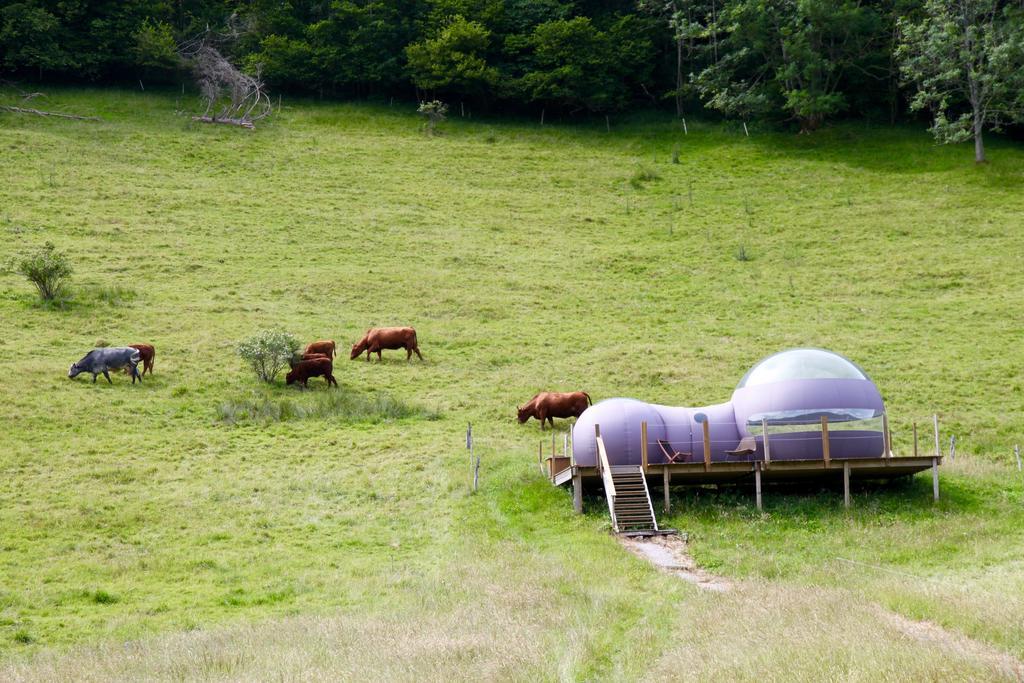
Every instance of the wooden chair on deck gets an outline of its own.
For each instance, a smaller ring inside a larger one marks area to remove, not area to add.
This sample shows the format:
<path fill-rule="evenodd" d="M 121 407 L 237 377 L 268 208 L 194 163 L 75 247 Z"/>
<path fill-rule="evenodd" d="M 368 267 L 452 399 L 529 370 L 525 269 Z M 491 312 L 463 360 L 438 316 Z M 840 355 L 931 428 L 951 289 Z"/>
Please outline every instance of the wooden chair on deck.
<path fill-rule="evenodd" d="M 658 439 L 657 442 L 663 454 L 669 463 L 673 464 L 683 462 L 685 462 L 691 458 L 693 454 L 690 452 L 685 452 L 675 451 L 667 441 Z"/>
<path fill-rule="evenodd" d="M 743 437 L 735 449 L 725 451 L 728 455 L 742 456 L 751 455 L 757 451 L 757 447 L 756 438 L 753 436 L 746 436 L 748 437 Z"/>

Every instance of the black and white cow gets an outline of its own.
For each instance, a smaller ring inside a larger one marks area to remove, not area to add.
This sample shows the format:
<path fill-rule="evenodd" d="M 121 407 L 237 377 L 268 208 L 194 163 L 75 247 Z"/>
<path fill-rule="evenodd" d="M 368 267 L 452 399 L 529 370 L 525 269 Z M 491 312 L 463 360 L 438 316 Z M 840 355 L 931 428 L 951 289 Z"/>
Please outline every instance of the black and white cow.
<path fill-rule="evenodd" d="M 141 382 L 142 378 L 137 369 L 141 356 L 137 349 L 129 347 L 111 347 L 109 348 L 97 348 L 91 351 L 83 358 L 71 366 L 67 377 L 73 378 L 82 373 L 87 372 L 92 374 L 94 383 L 101 372 L 112 385 L 108 371 L 123 368 L 127 368 L 132 376 L 132 383 L 135 383 L 136 378 Z"/>

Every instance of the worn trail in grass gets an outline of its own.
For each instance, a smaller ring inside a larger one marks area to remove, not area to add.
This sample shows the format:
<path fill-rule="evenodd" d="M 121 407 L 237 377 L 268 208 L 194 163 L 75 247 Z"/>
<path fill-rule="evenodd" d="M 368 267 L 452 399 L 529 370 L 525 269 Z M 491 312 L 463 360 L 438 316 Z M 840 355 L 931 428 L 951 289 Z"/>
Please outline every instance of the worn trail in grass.
<path fill-rule="evenodd" d="M 995 142 L 987 166 L 974 167 L 964 149 L 934 147 L 924 131 L 846 125 L 805 137 L 758 131 L 749 139 L 724 127 L 693 124 L 687 137 L 662 118 L 636 119 L 613 129 L 456 120 L 428 139 L 409 110 L 365 105 L 296 104 L 256 132 L 191 124 L 175 114 L 175 97 L 111 91 L 64 91 L 50 93 L 53 108 L 101 114 L 101 124 L 0 117 L 0 259 L 49 239 L 75 258 L 75 302 L 65 310 L 39 309 L 18 277 L 0 274 L 0 419 L 0 638 L 1 678 L 246 678 L 274 670 L 286 677 L 344 677 L 372 666 L 382 677 L 631 678 L 942 677 L 965 680 L 997 675 L 976 660 L 904 636 L 878 618 L 876 603 L 912 619 L 925 619 L 1020 658 L 1024 619 L 1020 573 L 1024 488 L 1008 450 L 1024 431 L 1019 302 L 1024 283 L 1024 150 Z M 609 539 L 603 500 L 589 500 L 583 517 L 536 472 L 537 425 L 514 425 L 514 407 L 540 389 L 584 389 L 597 399 L 620 395 L 682 406 L 725 400 L 747 367 L 766 354 L 795 344 L 828 347 L 855 359 L 877 381 L 890 408 L 897 450 L 909 449 L 910 423 L 938 410 L 964 456 L 943 473 L 944 500 L 933 508 L 926 481 L 856 493 L 849 515 L 833 494 L 768 492 L 763 516 L 744 492 L 682 492 L 667 525 L 690 531 L 693 556 L 708 570 L 758 587 L 710 596 L 657 571 Z M 281 326 L 304 339 L 334 338 L 346 349 L 369 325 L 414 324 L 426 360 L 336 361 L 340 400 L 314 379 L 309 390 L 259 386 L 232 352 L 236 341 L 262 327 Z M 67 381 L 66 368 L 96 343 L 155 343 L 157 373 L 139 386 Z M 463 433 L 472 420 L 483 459 L 482 489 L 470 496 Z"/>

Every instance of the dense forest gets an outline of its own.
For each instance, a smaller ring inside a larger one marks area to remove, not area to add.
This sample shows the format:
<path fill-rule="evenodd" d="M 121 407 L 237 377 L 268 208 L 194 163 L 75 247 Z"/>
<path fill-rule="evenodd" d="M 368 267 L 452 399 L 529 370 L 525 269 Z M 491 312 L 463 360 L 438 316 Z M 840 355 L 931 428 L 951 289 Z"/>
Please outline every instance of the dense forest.
<path fill-rule="evenodd" d="M 610 113 L 642 104 L 669 107 L 682 116 L 699 109 L 737 119 L 788 122 L 807 132 L 836 117 L 858 117 L 894 121 L 929 109 L 937 134 L 966 138 L 978 124 L 989 126 L 1018 119 L 1024 100 L 1020 75 L 1024 62 L 1024 1 L 998 0 L 333 0 L 4 0 L 0 5 L 0 69 L 10 78 L 111 82 L 179 82 L 188 75 L 178 48 L 198 35 L 217 35 L 221 53 L 277 90 L 334 97 L 394 97 L 411 100 L 436 98 L 475 109 L 557 114 Z"/>

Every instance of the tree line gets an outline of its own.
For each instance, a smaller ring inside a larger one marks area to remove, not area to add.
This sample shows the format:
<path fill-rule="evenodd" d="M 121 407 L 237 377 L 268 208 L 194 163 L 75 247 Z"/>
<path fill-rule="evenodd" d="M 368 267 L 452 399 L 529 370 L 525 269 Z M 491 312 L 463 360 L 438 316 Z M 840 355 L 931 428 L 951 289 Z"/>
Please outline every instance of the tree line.
<path fill-rule="evenodd" d="M 981 130 L 1019 120 L 1024 109 L 1024 0 L 247 0 L 7 0 L 0 4 L 0 69 L 13 76 L 99 81 L 176 81 L 184 71 L 178 46 L 204 32 L 219 31 L 226 37 L 220 50 L 243 70 L 259 74 L 272 88 L 336 97 L 392 97 L 439 100 L 485 109 L 556 114 L 617 112 L 642 103 L 673 108 L 678 115 L 710 110 L 743 121 L 788 122 L 807 133 L 838 116 L 896 120 L 929 111 L 936 136 L 949 140 L 975 137 L 982 159 Z"/>

